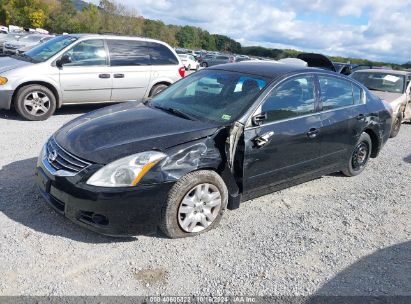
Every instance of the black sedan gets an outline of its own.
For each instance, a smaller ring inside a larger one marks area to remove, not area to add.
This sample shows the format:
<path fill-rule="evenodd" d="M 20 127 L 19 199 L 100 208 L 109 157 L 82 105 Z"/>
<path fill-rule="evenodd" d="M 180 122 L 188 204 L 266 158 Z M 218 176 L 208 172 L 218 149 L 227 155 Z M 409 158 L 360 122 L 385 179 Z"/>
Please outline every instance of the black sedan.
<path fill-rule="evenodd" d="M 208 68 L 184 78 L 154 98 L 143 103 L 131 102 L 103 108 L 73 120 L 56 132 L 45 145 L 39 157 L 36 172 L 37 185 L 45 200 L 59 212 L 75 222 L 94 231 L 109 235 L 132 235 L 153 232 L 159 228 L 170 238 L 192 236 L 210 230 L 218 224 L 226 208 L 237 209 L 241 202 L 256 197 L 333 172 L 341 171 L 348 176 L 354 176 L 362 172 L 370 158 L 376 157 L 389 137 L 391 125 L 390 108 L 358 82 L 332 72 L 316 69 L 261 62 L 242 62 Z"/>

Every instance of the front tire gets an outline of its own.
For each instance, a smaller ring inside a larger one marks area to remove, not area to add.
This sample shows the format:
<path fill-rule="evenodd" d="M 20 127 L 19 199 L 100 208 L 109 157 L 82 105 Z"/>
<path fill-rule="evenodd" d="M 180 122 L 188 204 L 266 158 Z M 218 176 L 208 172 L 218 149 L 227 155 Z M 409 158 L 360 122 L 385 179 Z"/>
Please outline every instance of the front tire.
<path fill-rule="evenodd" d="M 16 110 L 20 116 L 28 120 L 33 121 L 39 121 L 48 119 L 55 112 L 56 108 L 56 98 L 52 91 L 46 87 L 39 85 L 27 85 L 29 86 L 22 87 L 17 93 L 15 101 L 15 106 Z"/>
<path fill-rule="evenodd" d="M 358 175 L 364 170 L 369 160 L 371 154 L 372 148 L 372 142 L 370 137 L 367 133 L 363 132 L 355 146 L 347 165 L 347 167 L 341 172 L 346 176 L 350 177 Z"/>
<path fill-rule="evenodd" d="M 150 92 L 149 97 L 153 97 L 155 96 L 164 90 L 168 88 L 168 85 L 164 84 L 158 84 L 154 86 L 153 87 Z"/>
<path fill-rule="evenodd" d="M 166 202 L 162 210 L 162 216 L 160 226 L 162 232 L 171 238 L 179 238 L 195 236 L 213 229 L 219 223 L 226 208 L 228 200 L 228 193 L 226 185 L 220 176 L 214 171 L 203 170 L 189 173 L 181 178 L 171 189 Z"/>
<path fill-rule="evenodd" d="M 403 118 L 403 116 L 402 112 L 399 112 L 397 116 L 394 121 L 390 135 L 390 138 L 393 138 L 397 136 L 400 130 Z"/>
<path fill-rule="evenodd" d="M 208 67 L 208 64 L 205 62 L 200 65 L 205 68 Z"/>

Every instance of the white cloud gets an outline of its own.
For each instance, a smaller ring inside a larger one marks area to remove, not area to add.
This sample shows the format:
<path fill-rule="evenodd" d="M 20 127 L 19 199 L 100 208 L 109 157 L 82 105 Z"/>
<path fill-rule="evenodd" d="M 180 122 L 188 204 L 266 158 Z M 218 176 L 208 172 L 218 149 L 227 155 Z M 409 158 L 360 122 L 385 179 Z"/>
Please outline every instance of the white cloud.
<path fill-rule="evenodd" d="M 199 0 L 193 1 L 171 0 L 124 0 L 118 2 L 133 8 L 140 14 L 148 18 L 161 20 L 167 23 L 183 25 L 187 24 L 201 27 L 213 33 L 228 35 L 245 45 L 260 45 L 270 47 L 281 46 L 336 55 L 351 56 L 397 62 L 403 62 L 411 60 L 411 0 L 310 0 L 279 1 L 265 0 L 252 1 L 242 0 L 235 1 L 223 0 Z"/>

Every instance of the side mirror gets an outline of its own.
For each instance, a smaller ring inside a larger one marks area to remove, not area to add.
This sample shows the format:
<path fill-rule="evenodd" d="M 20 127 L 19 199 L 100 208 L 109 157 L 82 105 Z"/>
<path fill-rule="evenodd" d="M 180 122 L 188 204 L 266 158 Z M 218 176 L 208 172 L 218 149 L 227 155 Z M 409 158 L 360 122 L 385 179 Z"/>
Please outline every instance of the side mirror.
<path fill-rule="evenodd" d="M 265 113 L 260 113 L 262 114 L 258 114 L 253 117 L 252 118 L 252 122 L 254 126 L 260 126 L 267 118 L 267 114 Z"/>
<path fill-rule="evenodd" d="M 61 68 L 64 65 L 72 62 L 71 57 L 68 55 L 66 54 L 64 55 L 58 60 L 56 62 L 57 67 Z"/>

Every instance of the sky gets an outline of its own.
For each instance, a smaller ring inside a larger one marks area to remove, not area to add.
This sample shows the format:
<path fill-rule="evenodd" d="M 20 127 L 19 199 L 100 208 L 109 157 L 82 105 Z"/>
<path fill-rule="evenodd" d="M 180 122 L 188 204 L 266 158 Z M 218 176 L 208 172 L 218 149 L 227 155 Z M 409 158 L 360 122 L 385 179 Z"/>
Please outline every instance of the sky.
<path fill-rule="evenodd" d="M 275 48 L 290 48 L 305 51 L 322 53 L 328 55 L 336 55 L 397 63 L 403 63 L 411 61 L 411 0 L 256 0 L 230 0 L 197 0 L 193 1 L 173 0 L 117 0 L 117 2 L 135 10 L 137 14 L 146 18 L 160 20 L 167 24 L 188 25 L 200 27 L 214 34 L 226 35 L 239 42 L 244 46 L 256 45 Z M 88 2 L 98 3 L 98 0 L 89 0 Z"/>

